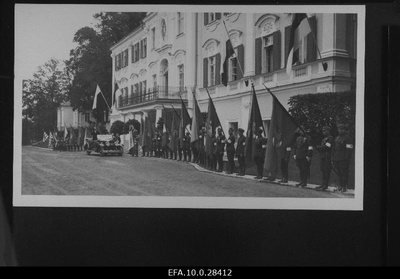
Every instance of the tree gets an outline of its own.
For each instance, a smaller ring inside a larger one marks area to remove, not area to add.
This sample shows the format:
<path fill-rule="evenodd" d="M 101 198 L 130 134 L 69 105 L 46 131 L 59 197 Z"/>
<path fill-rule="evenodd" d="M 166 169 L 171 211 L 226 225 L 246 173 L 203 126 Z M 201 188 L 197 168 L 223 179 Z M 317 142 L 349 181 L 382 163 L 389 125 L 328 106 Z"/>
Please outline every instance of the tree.
<path fill-rule="evenodd" d="M 95 28 L 87 27 L 83 27 L 76 32 L 73 41 L 79 45 L 70 51 L 70 59 L 66 62 L 68 73 L 71 77 L 72 81 L 69 87 L 69 94 L 71 105 L 74 109 L 84 110 L 88 110 L 92 109 L 94 94 L 98 84 L 103 93 L 108 104 L 111 105 L 112 91 L 112 63 L 110 47 L 119 41 L 139 26 L 146 13 L 122 13 L 108 12 L 106 13 L 97 13 L 93 17 L 99 21 Z M 103 100 L 98 103 L 98 108 L 93 111 L 93 115 L 98 122 L 104 120 L 104 112 L 108 110 L 107 104 Z"/>
<path fill-rule="evenodd" d="M 118 120 L 114 122 L 113 123 L 110 128 L 110 132 L 111 134 L 114 133 L 123 134 L 124 130 L 124 125 L 126 124 L 122 121 Z"/>
<path fill-rule="evenodd" d="M 53 131 L 57 126 L 57 108 L 62 102 L 67 101 L 67 87 L 69 83 L 69 78 L 64 69 L 64 65 L 62 61 L 54 59 L 51 59 L 43 65 L 38 67 L 38 71 L 33 74 L 33 79 L 24 81 L 23 86 L 23 94 L 22 98 L 23 108 L 22 112 L 25 119 L 25 124 L 30 123 L 31 129 L 31 139 L 41 139 L 44 131 Z M 32 131 L 34 132 L 32 136 Z"/>

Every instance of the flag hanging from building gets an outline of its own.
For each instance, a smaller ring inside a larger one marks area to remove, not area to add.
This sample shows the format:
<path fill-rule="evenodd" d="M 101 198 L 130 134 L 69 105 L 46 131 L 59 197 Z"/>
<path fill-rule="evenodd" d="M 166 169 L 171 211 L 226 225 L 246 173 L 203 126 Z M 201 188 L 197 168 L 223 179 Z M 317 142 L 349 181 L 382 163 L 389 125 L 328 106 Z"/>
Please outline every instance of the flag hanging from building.
<path fill-rule="evenodd" d="M 221 81 L 224 86 L 227 86 L 228 81 L 229 63 L 229 59 L 235 52 L 228 33 L 223 31 L 224 37 L 222 41 L 221 60 L 222 61 L 221 66 L 220 72 L 221 74 Z"/>
<path fill-rule="evenodd" d="M 119 87 L 117 82 L 115 82 L 113 95 L 112 98 L 112 107 L 115 107 L 116 100 L 116 96 L 119 90 Z"/>
<path fill-rule="evenodd" d="M 199 138 L 199 131 L 200 129 L 204 124 L 203 118 L 197 101 L 193 93 L 193 113 L 191 131 L 191 142 L 197 141 Z"/>
<path fill-rule="evenodd" d="M 93 104 L 92 109 L 96 109 L 97 107 L 97 103 L 98 95 L 101 94 L 101 91 L 98 85 L 97 85 L 95 94 Z"/>
<path fill-rule="evenodd" d="M 187 126 L 190 125 L 190 117 L 186 107 L 182 99 L 181 100 L 181 114 L 179 128 L 179 137 L 181 148 L 183 145 L 183 139 L 185 135 L 187 130 Z"/>
<path fill-rule="evenodd" d="M 295 132 L 298 126 L 288 112 L 279 101 L 274 94 L 270 92 L 273 98 L 273 105 L 271 118 L 271 122 L 268 133 L 268 139 L 265 159 L 264 164 L 264 168 L 269 172 L 275 175 L 280 165 L 280 160 L 283 155 L 285 150 L 291 147 L 293 140 L 295 136 Z"/>
<path fill-rule="evenodd" d="M 213 102 L 210 96 L 209 97 L 208 111 L 207 120 L 205 124 L 206 128 L 206 131 L 205 151 L 207 155 L 211 155 L 210 153 L 212 149 L 212 141 L 211 141 L 213 132 L 215 134 L 216 134 L 216 130 L 219 126 L 222 130 L 222 127 L 217 113 Z"/>
<path fill-rule="evenodd" d="M 64 141 L 68 140 L 66 139 L 69 138 L 70 134 L 69 136 L 69 132 L 65 124 L 64 122 Z"/>
<path fill-rule="evenodd" d="M 287 74 L 290 75 L 292 70 L 292 66 L 299 62 L 299 52 L 300 40 L 306 36 L 311 32 L 311 29 L 308 21 L 308 17 L 306 13 L 294 13 L 293 16 L 292 25 L 290 30 L 289 45 L 288 50 L 289 48 L 289 54 L 287 58 L 286 69 Z"/>
<path fill-rule="evenodd" d="M 177 122 L 177 113 L 174 112 L 172 117 L 171 128 L 170 134 L 169 136 L 170 138 L 168 146 L 169 146 L 170 150 L 175 151 L 176 145 L 177 144 L 176 139 L 177 130 L 179 126 L 178 126 L 179 124 Z"/>
<path fill-rule="evenodd" d="M 246 166 L 253 166 L 254 162 L 255 140 L 255 131 L 261 128 L 265 137 L 265 131 L 259 106 L 257 98 L 256 93 L 253 86 L 253 89 L 250 114 L 249 118 L 247 130 L 245 154 Z"/>

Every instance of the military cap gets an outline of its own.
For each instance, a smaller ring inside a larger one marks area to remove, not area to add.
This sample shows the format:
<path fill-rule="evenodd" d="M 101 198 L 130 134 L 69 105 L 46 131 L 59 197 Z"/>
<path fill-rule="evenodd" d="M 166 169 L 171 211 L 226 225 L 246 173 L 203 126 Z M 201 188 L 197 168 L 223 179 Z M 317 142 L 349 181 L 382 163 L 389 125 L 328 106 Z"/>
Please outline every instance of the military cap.
<path fill-rule="evenodd" d="M 244 129 L 240 128 L 237 130 L 242 133 L 244 133 Z"/>
<path fill-rule="evenodd" d="M 231 126 L 228 131 L 232 131 L 233 133 L 233 128 Z"/>

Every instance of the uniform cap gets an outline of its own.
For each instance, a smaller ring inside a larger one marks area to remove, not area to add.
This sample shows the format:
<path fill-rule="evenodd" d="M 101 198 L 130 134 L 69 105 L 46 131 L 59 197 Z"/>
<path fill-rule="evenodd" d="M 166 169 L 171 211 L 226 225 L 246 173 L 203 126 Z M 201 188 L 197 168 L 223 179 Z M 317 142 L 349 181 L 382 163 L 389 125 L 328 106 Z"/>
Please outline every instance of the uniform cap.
<path fill-rule="evenodd" d="M 242 133 L 244 133 L 244 130 L 241 128 L 239 128 L 238 131 Z"/>

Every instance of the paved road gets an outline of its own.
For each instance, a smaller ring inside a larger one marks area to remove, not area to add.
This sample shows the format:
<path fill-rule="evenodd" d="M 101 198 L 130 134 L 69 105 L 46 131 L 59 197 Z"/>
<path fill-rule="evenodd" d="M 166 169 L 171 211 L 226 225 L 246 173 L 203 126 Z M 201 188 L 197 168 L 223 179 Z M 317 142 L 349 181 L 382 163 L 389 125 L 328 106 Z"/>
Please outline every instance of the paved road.
<path fill-rule="evenodd" d="M 132 157 L 126 154 L 121 157 L 117 156 L 111 156 L 101 157 L 97 155 L 88 155 L 84 152 L 63 152 L 31 147 L 22 147 L 22 195 L 74 195 L 107 196 L 186 196 L 209 197 L 294 197 L 319 198 L 324 197 L 333 198 L 341 196 L 326 192 L 320 192 L 310 189 L 305 189 L 266 183 L 253 180 L 202 172 L 196 169 L 192 164 L 159 158 L 137 157 Z"/>

